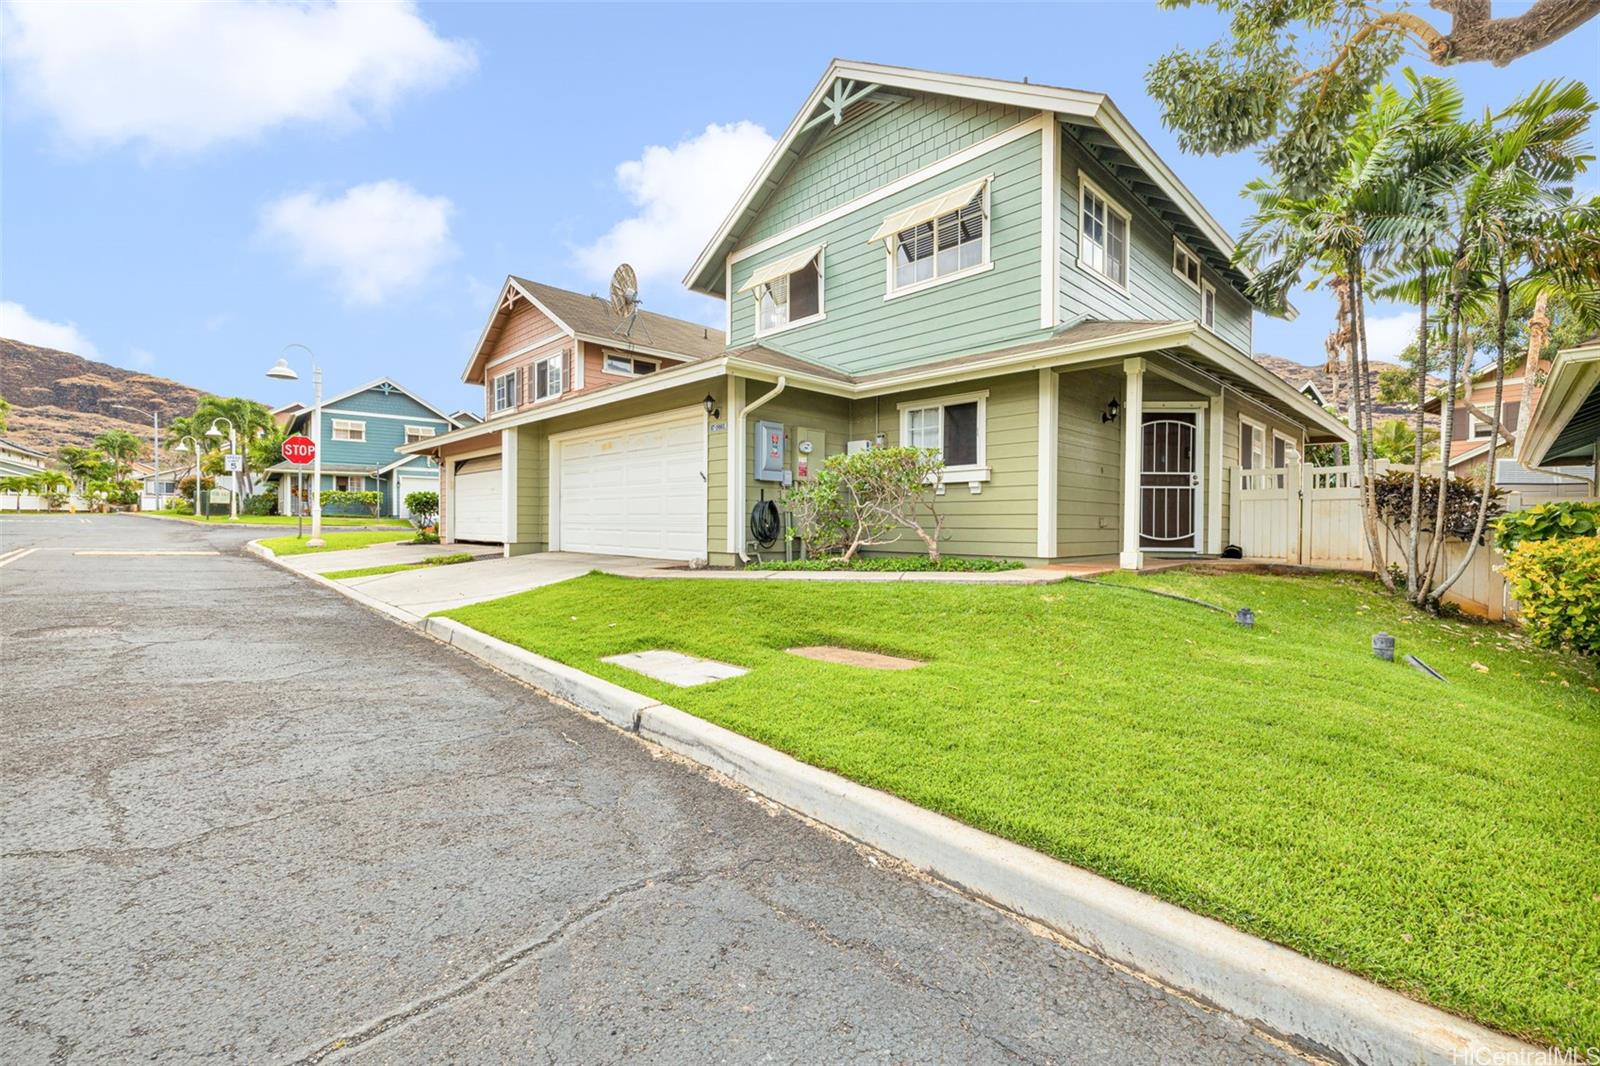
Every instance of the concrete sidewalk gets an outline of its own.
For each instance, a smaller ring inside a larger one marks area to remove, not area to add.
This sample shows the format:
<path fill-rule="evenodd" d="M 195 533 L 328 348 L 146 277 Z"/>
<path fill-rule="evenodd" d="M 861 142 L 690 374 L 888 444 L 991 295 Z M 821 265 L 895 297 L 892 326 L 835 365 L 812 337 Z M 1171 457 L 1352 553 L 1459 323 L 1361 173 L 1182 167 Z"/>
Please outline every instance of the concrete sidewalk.
<path fill-rule="evenodd" d="M 674 572 L 662 569 L 679 565 L 668 561 L 578 553 L 553 552 L 518 556 L 488 558 L 463 565 L 453 565 L 345 580 L 339 583 L 415 616 L 419 616 L 498 598 L 573 578 L 595 571 L 631 577 L 657 577 Z M 446 550 L 460 550 L 467 546 L 447 545 Z M 352 567 L 382 563 L 356 563 Z"/>

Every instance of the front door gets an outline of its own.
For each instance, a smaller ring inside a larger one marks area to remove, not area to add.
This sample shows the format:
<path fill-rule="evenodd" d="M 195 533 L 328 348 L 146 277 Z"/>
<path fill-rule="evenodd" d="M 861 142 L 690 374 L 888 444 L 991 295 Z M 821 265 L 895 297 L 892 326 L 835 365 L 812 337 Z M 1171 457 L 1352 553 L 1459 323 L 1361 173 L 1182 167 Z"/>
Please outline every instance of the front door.
<path fill-rule="evenodd" d="M 1200 477 L 1197 415 L 1193 412 L 1155 411 L 1144 414 L 1141 472 L 1139 488 L 1141 501 L 1140 548 L 1160 551 L 1192 552 L 1198 550 L 1198 505 L 1200 494 Z"/>

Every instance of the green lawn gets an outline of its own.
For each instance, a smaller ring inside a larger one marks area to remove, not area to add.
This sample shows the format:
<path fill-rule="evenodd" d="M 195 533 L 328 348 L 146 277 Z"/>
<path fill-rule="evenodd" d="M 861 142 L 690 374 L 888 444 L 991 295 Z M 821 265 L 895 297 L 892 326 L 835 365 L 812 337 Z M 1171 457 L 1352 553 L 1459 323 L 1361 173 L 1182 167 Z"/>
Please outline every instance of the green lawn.
<path fill-rule="evenodd" d="M 375 518 L 359 516 L 324 515 L 322 522 L 326 526 L 354 527 L 377 526 L 411 528 L 409 519 L 391 518 Z M 293 526 L 303 520 L 296 516 L 274 515 L 240 515 L 239 524 L 285 526 Z M 194 522 L 229 522 L 227 511 L 224 507 L 221 514 L 212 514 L 208 519 L 167 509 L 142 513 L 183 519 Z M 308 530 L 311 522 L 309 515 L 303 519 Z"/>
<path fill-rule="evenodd" d="M 632 580 L 598 574 L 451 612 L 448 616 L 672 704 L 801 758 L 1503 1029 L 1576 1047 L 1600 1044 L 1600 683 L 1594 665 L 1532 648 L 1506 628 L 1434 620 L 1384 596 L 1377 584 L 1348 574 L 1305 577 L 1170 572 L 1112 579 L 1257 611 L 1250 631 L 1207 609 L 1124 589 L 1069 583 L 1042 587 Z M 598 659 L 659 646 L 749 666 L 749 675 L 697 688 L 678 690 Z M 880 672 L 801 659 L 781 649 L 828 642 L 929 660 L 915 671 Z M 1370 636 L 1381 628 L 1449 678 L 1447 685 L 1369 655 Z"/>
<path fill-rule="evenodd" d="M 433 556 L 422 562 L 393 564 L 328 572 L 319 575 L 328 579 L 339 580 L 381 575 L 412 570 L 434 568 L 446 565 L 453 565 L 472 561 L 474 557 L 469 553 L 457 553 L 441 556 Z"/>
<path fill-rule="evenodd" d="M 305 537 L 287 536 L 265 539 L 259 542 L 279 556 L 365 547 L 370 545 L 414 539 L 415 531 L 376 531 L 327 532 L 323 537 L 324 545 L 318 549 L 308 546 L 309 534 Z"/>

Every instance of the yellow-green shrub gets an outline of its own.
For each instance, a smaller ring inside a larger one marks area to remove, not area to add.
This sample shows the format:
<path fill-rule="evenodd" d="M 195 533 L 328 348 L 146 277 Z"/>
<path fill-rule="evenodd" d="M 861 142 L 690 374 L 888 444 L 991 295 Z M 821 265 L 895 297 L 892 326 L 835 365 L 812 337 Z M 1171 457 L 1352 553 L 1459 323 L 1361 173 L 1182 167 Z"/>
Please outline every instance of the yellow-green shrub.
<path fill-rule="evenodd" d="M 1511 592 L 1520 605 L 1524 624 L 1536 642 L 1551 646 L 1567 644 L 1586 654 L 1600 654 L 1600 537 L 1591 536 L 1560 540 L 1525 541 L 1509 554 L 1503 567 Z"/>

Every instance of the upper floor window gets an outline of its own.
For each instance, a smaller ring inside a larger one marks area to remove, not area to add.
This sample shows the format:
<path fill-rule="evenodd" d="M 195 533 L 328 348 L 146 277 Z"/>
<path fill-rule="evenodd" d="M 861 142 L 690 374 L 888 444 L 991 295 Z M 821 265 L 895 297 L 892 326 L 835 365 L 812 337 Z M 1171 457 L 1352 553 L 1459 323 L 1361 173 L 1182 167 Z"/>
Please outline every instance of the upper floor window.
<path fill-rule="evenodd" d="M 517 399 L 517 390 L 516 386 L 517 372 L 513 370 L 493 377 L 493 402 L 492 411 L 497 412 L 505 410 L 515 406 Z"/>
<path fill-rule="evenodd" d="M 781 258 L 756 269 L 739 291 L 751 291 L 756 301 L 756 332 L 759 336 L 824 318 L 822 284 L 823 262 L 823 246 L 814 246 Z"/>
<path fill-rule="evenodd" d="M 1080 173 L 1080 249 L 1078 262 L 1082 268 L 1103 278 L 1119 289 L 1126 290 L 1128 281 L 1128 243 L 1130 215 Z"/>
<path fill-rule="evenodd" d="M 871 240 L 886 240 L 889 256 L 888 297 L 987 267 L 989 262 L 988 219 L 989 178 L 984 178 L 888 216 Z"/>
<path fill-rule="evenodd" d="M 1200 320 L 1202 325 L 1212 332 L 1216 331 L 1216 288 L 1208 282 L 1202 281 L 1201 300 L 1201 313 Z"/>
<path fill-rule="evenodd" d="M 900 407 L 902 444 L 907 447 L 931 449 L 939 453 L 944 462 L 946 476 L 955 480 L 986 480 L 986 392 L 902 403 Z"/>
<path fill-rule="evenodd" d="M 634 376 L 652 373 L 658 369 L 659 365 L 656 361 L 633 357 L 623 353 L 608 351 L 604 353 L 602 366 L 604 371 L 611 374 Z"/>
<path fill-rule="evenodd" d="M 1482 419 L 1474 410 L 1468 407 L 1468 416 L 1471 439 L 1487 439 L 1493 436 L 1495 432 L 1493 422 Z"/>
<path fill-rule="evenodd" d="M 432 437 L 437 435 L 437 430 L 430 426 L 405 425 L 405 444 L 412 444 Z"/>
<path fill-rule="evenodd" d="M 1173 272 L 1192 288 L 1198 291 L 1201 289 L 1201 272 L 1199 259 L 1190 249 L 1179 240 L 1174 237 L 1173 252 Z"/>
<path fill-rule="evenodd" d="M 365 441 L 365 421 L 338 419 L 332 419 L 332 438 L 336 441 L 346 441 L 361 442 Z"/>
<path fill-rule="evenodd" d="M 533 384 L 535 402 L 560 396 L 563 390 L 564 371 L 567 352 L 563 350 L 534 363 Z"/>

